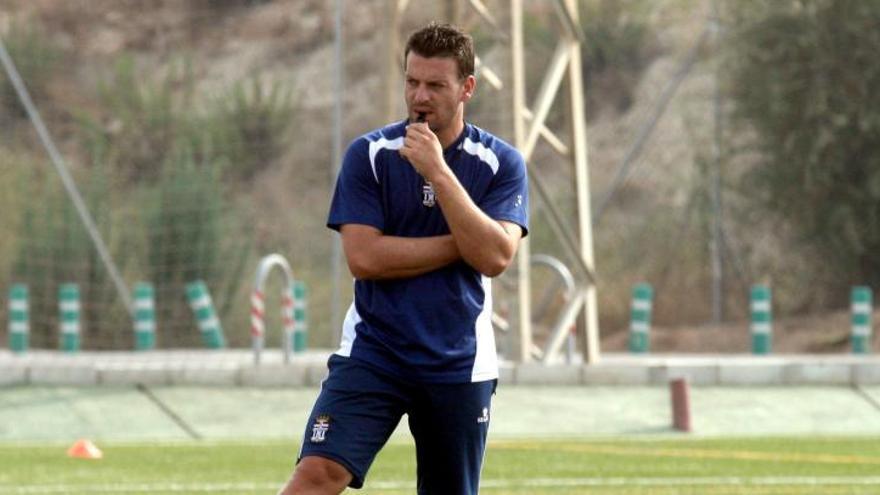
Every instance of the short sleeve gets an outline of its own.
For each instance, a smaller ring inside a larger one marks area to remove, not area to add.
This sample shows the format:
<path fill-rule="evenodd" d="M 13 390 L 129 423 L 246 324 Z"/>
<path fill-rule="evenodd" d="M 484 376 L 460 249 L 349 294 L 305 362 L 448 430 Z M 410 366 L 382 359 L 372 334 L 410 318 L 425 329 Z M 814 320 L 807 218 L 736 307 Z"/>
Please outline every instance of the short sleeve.
<path fill-rule="evenodd" d="M 346 151 L 337 181 L 328 217 L 327 226 L 332 229 L 339 230 L 343 224 L 361 224 L 375 227 L 380 230 L 384 230 L 384 218 L 381 200 L 381 189 L 369 158 L 368 148 L 369 144 L 366 138 L 360 138 L 352 143 Z"/>
<path fill-rule="evenodd" d="M 528 234 L 528 218 L 529 204 L 527 175 L 525 163 L 520 153 L 514 150 L 509 150 L 503 157 L 496 174 L 493 179 L 488 192 L 480 201 L 478 206 L 491 218 L 501 221 L 507 221 L 518 224 L 523 230 L 523 238 Z"/>

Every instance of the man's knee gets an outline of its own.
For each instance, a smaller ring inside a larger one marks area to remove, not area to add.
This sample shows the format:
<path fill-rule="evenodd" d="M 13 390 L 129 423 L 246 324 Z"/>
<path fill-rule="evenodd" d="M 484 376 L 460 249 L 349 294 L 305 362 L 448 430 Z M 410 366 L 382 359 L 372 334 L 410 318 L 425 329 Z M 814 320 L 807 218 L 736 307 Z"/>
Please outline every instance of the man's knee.
<path fill-rule="evenodd" d="M 308 456 L 301 459 L 290 481 L 278 495 L 335 495 L 341 493 L 350 483 L 352 476 L 344 466 L 332 460 L 316 456 Z"/>

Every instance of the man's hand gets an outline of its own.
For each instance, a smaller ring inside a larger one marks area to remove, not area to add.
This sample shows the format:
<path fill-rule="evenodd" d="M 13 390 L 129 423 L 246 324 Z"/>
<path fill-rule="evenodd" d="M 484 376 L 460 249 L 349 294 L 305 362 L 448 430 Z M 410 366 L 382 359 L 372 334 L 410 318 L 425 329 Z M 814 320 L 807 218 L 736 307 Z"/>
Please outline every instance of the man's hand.
<path fill-rule="evenodd" d="M 430 129 L 427 123 L 412 123 L 407 127 L 404 145 L 399 151 L 402 156 L 409 161 L 419 174 L 423 176 L 427 181 L 431 181 L 439 173 L 443 171 L 446 166 L 443 156 L 443 151 L 439 139 Z"/>

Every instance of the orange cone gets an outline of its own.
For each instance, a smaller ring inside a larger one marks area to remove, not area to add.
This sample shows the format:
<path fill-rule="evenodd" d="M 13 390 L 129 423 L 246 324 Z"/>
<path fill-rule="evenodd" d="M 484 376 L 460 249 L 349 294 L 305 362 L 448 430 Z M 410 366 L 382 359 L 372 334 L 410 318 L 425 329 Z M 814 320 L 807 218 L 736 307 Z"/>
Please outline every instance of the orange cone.
<path fill-rule="evenodd" d="M 104 456 L 102 452 L 94 443 L 87 439 L 79 439 L 67 451 L 68 457 L 87 459 L 100 459 Z"/>

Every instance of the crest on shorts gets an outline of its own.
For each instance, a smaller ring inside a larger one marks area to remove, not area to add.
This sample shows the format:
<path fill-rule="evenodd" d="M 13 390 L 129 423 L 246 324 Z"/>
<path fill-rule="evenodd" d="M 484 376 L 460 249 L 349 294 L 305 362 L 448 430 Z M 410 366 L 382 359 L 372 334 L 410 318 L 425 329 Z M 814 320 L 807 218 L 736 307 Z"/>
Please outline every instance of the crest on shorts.
<path fill-rule="evenodd" d="M 430 182 L 426 182 L 422 188 L 422 201 L 423 205 L 429 207 L 433 207 L 436 203 L 435 195 L 432 184 Z"/>
<path fill-rule="evenodd" d="M 481 416 L 477 418 L 477 423 L 488 423 L 489 421 L 489 409 L 485 406 L 482 410 L 482 412 Z"/>
<path fill-rule="evenodd" d="M 329 430 L 330 422 L 330 416 L 322 414 L 317 417 L 312 427 L 312 435 L 310 439 L 312 443 L 321 443 L 325 441 L 327 431 Z"/>

